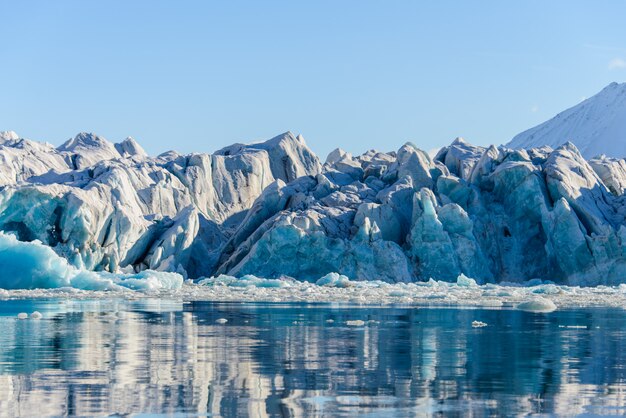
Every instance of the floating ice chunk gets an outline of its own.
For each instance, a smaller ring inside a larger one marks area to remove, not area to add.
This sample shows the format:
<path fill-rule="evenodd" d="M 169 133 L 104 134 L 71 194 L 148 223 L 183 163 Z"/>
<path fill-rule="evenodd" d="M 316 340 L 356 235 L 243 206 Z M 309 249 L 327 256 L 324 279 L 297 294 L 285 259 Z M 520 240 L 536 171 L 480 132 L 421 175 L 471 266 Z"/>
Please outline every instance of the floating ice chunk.
<path fill-rule="evenodd" d="M 22 312 L 17 315 L 17 318 L 21 320 L 26 319 L 28 318 L 28 314 L 24 312 Z"/>
<path fill-rule="evenodd" d="M 335 272 L 330 272 L 315 282 L 318 286 L 333 287 L 347 288 L 348 287 L 353 286 L 353 284 L 348 277 Z"/>
<path fill-rule="evenodd" d="M 545 283 L 540 279 L 536 278 L 533 279 L 531 279 L 523 283 L 524 286 L 528 287 L 539 286 Z"/>
<path fill-rule="evenodd" d="M 545 285 L 542 285 L 538 286 L 532 290 L 533 293 L 538 294 L 552 294 L 550 295 L 561 293 L 562 289 L 557 286 L 553 284 L 549 284 Z"/>
<path fill-rule="evenodd" d="M 503 306 L 503 302 L 501 300 L 495 299 L 484 299 L 480 301 L 480 305 L 484 307 L 501 307 Z"/>
<path fill-rule="evenodd" d="M 328 319 L 324 322 L 331 324 L 335 322 L 333 319 Z"/>
<path fill-rule="evenodd" d="M 473 287 L 477 286 L 477 282 L 475 280 L 468 277 L 461 273 L 457 278 L 457 285 L 463 287 Z"/>
<path fill-rule="evenodd" d="M 411 295 L 407 292 L 402 290 L 392 290 L 389 294 L 390 297 L 405 297 Z"/>
<path fill-rule="evenodd" d="M 30 318 L 36 320 L 37 320 L 41 319 L 43 315 L 39 312 L 38 311 L 34 311 L 34 312 L 30 314 Z"/>
<path fill-rule="evenodd" d="M 218 324 L 225 324 L 229 321 L 225 318 L 220 318 L 215 321 Z"/>
<path fill-rule="evenodd" d="M 551 312 L 557 309 L 557 306 L 549 299 L 541 297 L 537 297 L 530 300 L 521 303 L 517 305 L 517 309 L 530 312 L 535 312 L 546 313 Z"/>
<path fill-rule="evenodd" d="M 348 320 L 347 322 L 346 320 L 346 325 L 350 326 L 359 327 L 366 325 L 364 324 L 366 323 L 362 320 Z"/>
<path fill-rule="evenodd" d="M 222 274 L 219 276 L 201 280 L 197 283 L 206 286 L 217 286 L 242 287 L 276 288 L 289 286 L 288 282 L 284 280 L 259 278 L 253 275 L 245 275 L 239 278 Z"/>
<path fill-rule="evenodd" d="M 476 320 L 474 320 L 471 325 L 473 326 L 471 327 L 477 328 L 486 327 L 488 324 L 484 322 Z"/>

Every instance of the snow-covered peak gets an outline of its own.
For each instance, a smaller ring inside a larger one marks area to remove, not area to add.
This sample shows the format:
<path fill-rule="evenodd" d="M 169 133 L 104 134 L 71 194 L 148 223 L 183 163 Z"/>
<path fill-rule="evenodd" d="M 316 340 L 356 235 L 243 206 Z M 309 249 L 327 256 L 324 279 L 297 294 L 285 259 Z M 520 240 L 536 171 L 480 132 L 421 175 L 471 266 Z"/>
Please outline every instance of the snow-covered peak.
<path fill-rule="evenodd" d="M 602 154 L 614 157 L 622 158 L 626 157 L 626 83 L 615 83 L 610 84 L 597 94 L 562 112 L 551 119 L 514 137 L 506 146 L 511 148 L 520 149 L 536 148 L 547 145 L 555 149 L 567 141 L 572 141 L 586 159 Z"/>

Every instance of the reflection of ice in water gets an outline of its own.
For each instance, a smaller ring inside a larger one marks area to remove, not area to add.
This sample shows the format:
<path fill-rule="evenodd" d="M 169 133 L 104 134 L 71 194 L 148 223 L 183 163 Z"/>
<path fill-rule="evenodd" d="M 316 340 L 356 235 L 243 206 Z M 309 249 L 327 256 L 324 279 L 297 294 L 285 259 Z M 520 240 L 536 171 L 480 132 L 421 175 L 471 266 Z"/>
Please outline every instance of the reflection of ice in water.
<path fill-rule="evenodd" d="M 479 415 L 505 409 L 512 414 L 604 412 L 623 413 L 626 370 L 626 354 L 621 350 L 626 338 L 621 328 L 626 312 L 618 310 L 556 311 L 548 316 L 517 311 L 336 307 L 324 306 L 187 303 L 147 300 L 138 301 L 104 300 L 78 302 L 53 300 L 36 302 L 23 301 L 32 310 L 47 312 L 43 321 L 19 321 L 12 315 L 0 316 L 0 415 L 76 414 L 81 415 L 145 412 L 213 414 L 224 416 L 308 416 L 365 414 L 373 412 L 399 416 L 472 409 Z M 491 325 L 478 331 L 471 327 L 472 320 L 481 320 Z M 364 320 L 362 327 L 347 327 L 346 321 Z M 216 324 L 217 318 L 228 318 L 228 324 Z M 11 310 L 23 310 L 17 301 Z"/>

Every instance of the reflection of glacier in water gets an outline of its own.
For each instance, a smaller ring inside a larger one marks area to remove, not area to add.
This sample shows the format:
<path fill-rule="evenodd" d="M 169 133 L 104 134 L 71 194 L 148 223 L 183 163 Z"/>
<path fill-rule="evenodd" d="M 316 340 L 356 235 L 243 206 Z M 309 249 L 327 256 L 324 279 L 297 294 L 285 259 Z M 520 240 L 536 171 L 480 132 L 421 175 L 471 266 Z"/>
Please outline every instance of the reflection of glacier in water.
<path fill-rule="evenodd" d="M 469 409 L 478 414 L 505 412 L 509 414 L 544 413 L 626 413 L 626 351 L 626 333 L 622 328 L 626 313 L 619 309 L 560 310 L 546 315 L 512 310 L 385 308 L 329 305 L 184 302 L 147 299 L 133 301 L 111 300 L 77 301 L 53 299 L 0 301 L 0 415 L 78 415 L 148 413 L 174 413 L 215 414 L 221 416 L 295 416 L 348 415 L 373 413 L 394 416 L 412 416 L 441 411 L 454 415 L 465 415 Z M 16 320 L 17 312 L 42 311 L 44 320 Z M 486 327 L 472 328 L 474 320 L 487 323 Z M 222 318 L 229 320 L 224 325 L 215 322 Z"/>

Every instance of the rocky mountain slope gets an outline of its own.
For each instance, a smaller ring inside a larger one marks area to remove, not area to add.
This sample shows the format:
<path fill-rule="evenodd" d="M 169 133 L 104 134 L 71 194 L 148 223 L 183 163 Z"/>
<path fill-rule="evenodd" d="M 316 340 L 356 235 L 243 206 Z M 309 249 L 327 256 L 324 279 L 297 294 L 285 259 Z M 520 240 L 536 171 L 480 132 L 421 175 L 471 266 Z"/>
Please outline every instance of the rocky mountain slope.
<path fill-rule="evenodd" d="M 237 276 L 251 274 L 268 278 L 287 276 L 311 282 L 333 271 L 353 279 L 401 282 L 430 280 L 456 280 L 461 273 L 481 283 L 541 279 L 570 284 L 613 284 L 626 282 L 626 206 L 623 193 L 626 187 L 626 162 L 604 157 L 586 161 L 574 144 L 527 150 L 473 146 L 458 138 L 433 159 L 410 143 L 393 152 L 370 151 L 357 157 L 336 149 L 323 166 L 301 137 L 286 133 L 261 144 L 229 146 L 211 155 L 166 153 L 152 159 L 133 139 L 115 145 L 93 134 L 80 134 L 57 149 L 3 132 L 0 153 L 2 159 L 0 199 L 0 230 L 15 234 L 20 241 L 39 240 L 81 270 L 140 272 L 147 269 L 176 272 L 190 278 L 209 277 L 222 273 Z"/>

